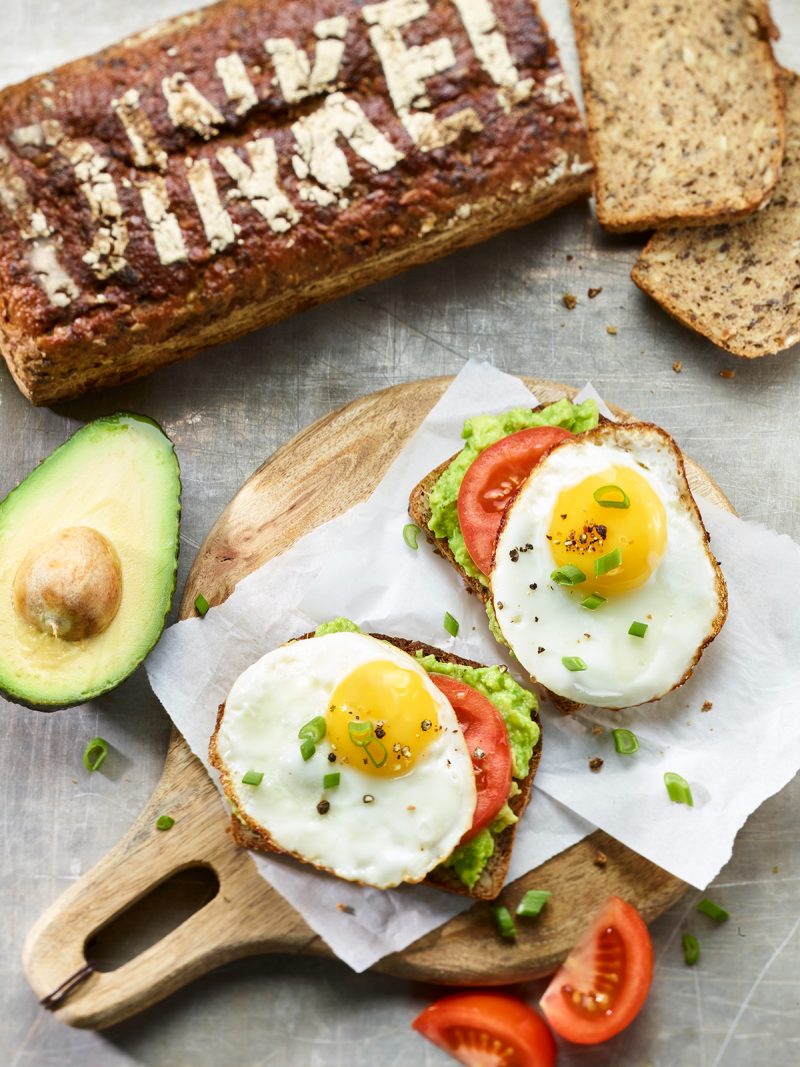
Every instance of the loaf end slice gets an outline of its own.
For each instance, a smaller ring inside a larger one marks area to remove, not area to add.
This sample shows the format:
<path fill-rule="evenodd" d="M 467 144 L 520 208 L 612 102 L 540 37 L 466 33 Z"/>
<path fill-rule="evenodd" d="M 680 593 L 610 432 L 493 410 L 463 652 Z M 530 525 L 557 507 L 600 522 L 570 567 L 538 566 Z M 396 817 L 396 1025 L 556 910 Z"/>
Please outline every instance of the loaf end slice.
<path fill-rule="evenodd" d="M 707 0 L 688 4 L 679 0 L 570 0 L 581 63 L 590 150 L 596 166 L 595 193 L 598 219 L 607 230 L 622 232 L 728 222 L 751 214 L 770 198 L 779 176 L 785 136 L 781 82 L 770 41 L 777 34 L 765 0 Z"/>
<path fill-rule="evenodd" d="M 800 76 L 784 70 L 783 75 L 787 104 L 787 137 L 781 179 L 769 204 L 752 218 L 734 226 L 720 226 L 656 234 L 646 246 L 632 271 L 633 281 L 674 317 L 732 354 L 749 359 L 776 353 L 800 342 L 800 122 Z"/>

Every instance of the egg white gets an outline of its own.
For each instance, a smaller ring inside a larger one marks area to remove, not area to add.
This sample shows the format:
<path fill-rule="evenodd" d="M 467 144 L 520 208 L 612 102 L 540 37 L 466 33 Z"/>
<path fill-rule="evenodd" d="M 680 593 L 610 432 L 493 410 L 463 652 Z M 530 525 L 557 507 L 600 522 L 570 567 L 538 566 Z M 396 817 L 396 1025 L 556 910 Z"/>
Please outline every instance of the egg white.
<path fill-rule="evenodd" d="M 726 608 L 725 582 L 707 546 L 707 537 L 686 481 L 681 456 L 674 442 L 663 430 L 647 424 L 607 425 L 562 443 L 540 461 L 509 506 L 496 545 L 490 590 L 500 630 L 517 658 L 533 678 L 555 694 L 578 703 L 616 709 L 653 701 L 686 680 L 704 647 L 723 624 Z M 612 466 L 631 467 L 648 481 L 666 508 L 668 541 L 661 562 L 640 588 L 611 597 L 594 612 L 580 606 L 591 590 L 591 580 L 571 588 L 555 584 L 550 577 L 556 565 L 546 536 L 560 491 Z M 562 657 L 579 657 L 588 665 L 584 671 L 570 671 L 562 664 Z M 628 635 L 629 625 L 636 620 L 649 625 L 644 639 Z M 512 559 L 512 550 L 529 544 L 534 547 Z"/>
<path fill-rule="evenodd" d="M 227 792 L 242 813 L 266 832 L 277 847 L 340 877 L 382 888 L 418 881 L 451 854 L 472 823 L 477 798 L 473 770 L 464 737 L 452 707 L 412 657 L 389 644 L 355 632 L 340 632 L 287 644 L 267 654 L 236 679 L 227 700 L 215 744 Z M 409 774 L 391 779 L 366 774 L 353 764 L 329 763 L 330 744 L 324 738 L 311 760 L 302 761 L 297 731 L 314 716 L 324 716 L 337 685 L 356 667 L 373 660 L 386 660 L 419 674 L 436 703 L 441 729 L 417 758 Z M 323 775 L 337 770 L 341 774 L 339 787 L 323 791 Z M 240 780 L 248 770 L 264 772 L 259 786 L 245 786 Z M 322 798 L 329 802 L 329 810 L 321 815 L 316 807 Z M 364 795 L 375 798 L 365 804 Z"/>

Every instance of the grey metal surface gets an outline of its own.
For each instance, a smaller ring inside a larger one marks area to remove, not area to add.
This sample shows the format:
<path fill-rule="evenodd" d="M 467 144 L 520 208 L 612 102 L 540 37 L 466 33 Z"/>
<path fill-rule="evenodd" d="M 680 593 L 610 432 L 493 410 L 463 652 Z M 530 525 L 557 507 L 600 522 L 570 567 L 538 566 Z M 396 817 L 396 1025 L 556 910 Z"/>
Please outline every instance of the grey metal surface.
<path fill-rule="evenodd" d="M 585 207 L 579 205 L 544 221 L 100 396 L 52 409 L 32 409 L 0 370 L 0 496 L 86 419 L 122 408 L 144 411 L 160 421 L 175 440 L 185 483 L 179 589 L 200 543 L 237 486 L 272 452 L 306 424 L 352 398 L 412 378 L 456 372 L 468 356 L 485 357 L 504 370 L 581 384 L 590 378 L 608 399 L 671 430 L 686 451 L 716 478 L 741 515 L 800 539 L 798 489 L 800 374 L 797 351 L 747 364 L 726 355 L 665 318 L 627 279 L 638 242 L 602 236 Z M 42 910 L 113 845 L 132 822 L 160 776 L 168 734 L 167 721 L 140 671 L 114 693 L 86 707 L 46 715 L 1 702 L 0 785 L 0 1062 L 18 1067 L 147 1065 L 153 1067 L 278 1064 L 365 1067 L 450 1062 L 409 1030 L 410 1019 L 437 991 L 373 975 L 356 976 L 337 963 L 285 957 L 250 959 L 213 973 L 142 1015 L 101 1035 L 69 1030 L 38 1007 L 18 961 L 26 932 Z M 800 780 L 796 780 L 749 819 L 710 894 L 729 909 L 733 919 L 718 929 L 693 911 L 699 894 L 691 893 L 652 926 L 658 963 L 652 997 L 635 1027 L 603 1049 L 560 1049 L 561 1067 L 744 1067 L 767 1057 L 773 1067 L 794 1067 L 800 1060 Z M 5 83 L 89 51 L 188 5 L 180 0 L 1 0 L 0 82 Z M 108 774 L 86 775 L 79 761 L 84 743 L 99 733 L 116 749 Z M 702 940 L 702 960 L 694 970 L 684 966 L 679 937 L 688 928 Z M 569 313 L 560 300 L 566 291 L 578 295 L 578 306 Z M 772 5 L 790 15 L 796 0 Z M 585 296 L 589 286 L 604 288 L 594 301 Z M 537 996 L 541 982 L 522 991 Z"/>

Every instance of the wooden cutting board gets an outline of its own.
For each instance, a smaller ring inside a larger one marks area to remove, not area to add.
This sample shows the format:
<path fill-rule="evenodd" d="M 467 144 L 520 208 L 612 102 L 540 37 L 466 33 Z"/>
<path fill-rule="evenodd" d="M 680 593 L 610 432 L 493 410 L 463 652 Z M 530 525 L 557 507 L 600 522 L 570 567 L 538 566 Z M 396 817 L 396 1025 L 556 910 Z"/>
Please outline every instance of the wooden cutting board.
<path fill-rule="evenodd" d="M 85 944 L 98 931 L 177 871 L 203 864 L 215 873 L 220 887 L 213 899 L 169 934 L 114 971 L 90 974 L 54 1009 L 63 1023 L 97 1029 L 119 1022 L 221 964 L 246 955 L 279 951 L 329 956 L 331 952 L 287 902 L 260 878 L 247 853 L 233 845 L 217 790 L 180 735 L 173 731 L 163 775 L 152 797 L 132 828 L 112 851 L 53 904 L 30 931 L 23 953 L 24 968 L 36 994 L 44 999 L 85 965 Z M 452 379 L 438 378 L 406 383 L 355 401 L 304 429 L 251 476 L 225 509 L 199 552 L 190 573 L 181 604 L 181 618 L 191 614 L 198 591 L 214 605 L 225 600 L 240 579 L 291 545 L 301 535 L 365 499 Z M 514 906 L 526 888 L 550 889 L 554 895 L 537 921 L 522 924 L 516 946 L 497 937 L 488 904 L 479 903 L 402 951 L 381 960 L 375 969 L 406 978 L 446 984 L 502 984 L 552 973 L 574 943 L 589 916 L 608 893 L 617 893 L 635 904 L 649 922 L 685 892 L 685 884 L 598 831 L 506 888 L 499 900 Z M 698 467 L 687 460 L 687 473 L 694 492 L 732 510 L 718 486 Z M 556 383 L 524 379 L 543 402 L 575 392 Z M 166 811 L 177 819 L 169 834 L 157 831 L 154 820 Z M 593 864 L 598 849 L 608 856 L 604 868 Z"/>

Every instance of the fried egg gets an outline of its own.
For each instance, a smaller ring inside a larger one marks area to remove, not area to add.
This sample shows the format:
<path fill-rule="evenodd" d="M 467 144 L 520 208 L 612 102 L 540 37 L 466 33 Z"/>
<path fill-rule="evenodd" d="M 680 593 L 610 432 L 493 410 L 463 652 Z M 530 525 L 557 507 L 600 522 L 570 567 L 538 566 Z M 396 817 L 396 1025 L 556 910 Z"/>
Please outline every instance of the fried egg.
<path fill-rule="evenodd" d="M 722 627 L 727 611 L 727 590 L 719 567 L 708 547 L 708 537 L 686 480 L 682 457 L 674 441 L 662 430 L 646 423 L 606 424 L 560 443 L 539 462 L 507 509 L 497 540 L 491 580 L 492 602 L 501 633 L 526 671 L 553 693 L 578 703 L 616 709 L 653 701 L 686 681 L 705 647 Z"/>
<path fill-rule="evenodd" d="M 243 821 L 268 836 L 274 846 L 339 877 L 382 888 L 418 881 L 451 854 L 471 825 L 477 800 L 472 761 L 453 708 L 413 657 L 386 642 L 355 632 L 339 632 L 290 643 L 269 653 L 246 670 L 233 684 L 212 743 L 212 759 L 220 769 L 226 791 Z"/>

